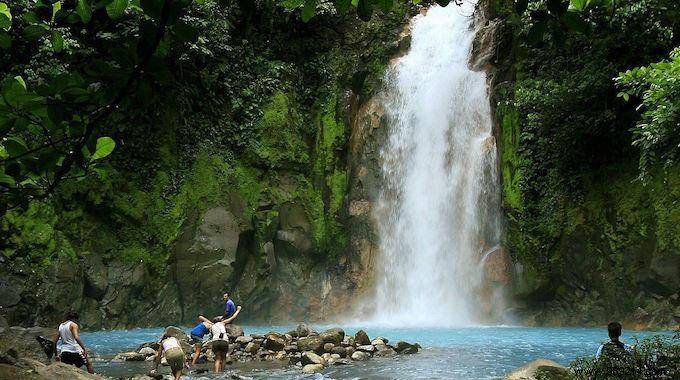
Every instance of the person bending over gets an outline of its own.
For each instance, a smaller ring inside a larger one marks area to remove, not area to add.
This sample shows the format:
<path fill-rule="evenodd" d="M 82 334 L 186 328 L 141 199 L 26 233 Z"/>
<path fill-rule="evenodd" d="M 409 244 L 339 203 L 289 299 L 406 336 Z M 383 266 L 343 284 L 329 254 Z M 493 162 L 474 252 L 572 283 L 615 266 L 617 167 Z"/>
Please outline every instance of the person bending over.
<path fill-rule="evenodd" d="M 226 319 L 221 319 L 218 317 L 211 321 L 204 317 L 200 316 L 198 317 L 210 327 L 212 337 L 211 342 L 212 346 L 212 350 L 215 356 L 214 371 L 216 373 L 220 372 L 224 369 L 226 358 L 229 348 L 228 335 L 226 331 L 226 325 L 232 322 L 237 317 L 241 310 L 241 306 L 238 306 L 232 316 Z"/>
<path fill-rule="evenodd" d="M 204 336 L 210 331 L 212 324 L 209 320 L 201 315 L 198 316 L 200 322 L 190 331 L 191 343 L 194 348 L 194 352 L 192 361 L 192 365 L 196 365 L 197 362 L 200 356 L 203 340 Z"/>
<path fill-rule="evenodd" d="M 55 348 L 59 338 L 62 342 L 60 352 L 57 356 L 57 360 L 61 361 L 67 364 L 73 365 L 79 368 L 85 365 L 89 373 L 95 373 L 90 361 L 84 344 L 79 335 L 79 327 L 77 323 L 78 317 L 78 313 L 74 311 L 69 311 L 65 316 L 63 322 L 59 325 L 57 330 L 52 339 Z"/>
<path fill-rule="evenodd" d="M 185 355 L 180 343 L 175 337 L 169 335 L 169 329 L 167 329 L 161 338 L 159 346 L 154 362 L 154 368 L 150 373 L 155 376 L 162 357 L 164 354 L 175 380 L 179 380 L 182 375 L 182 371 L 185 364 Z"/>

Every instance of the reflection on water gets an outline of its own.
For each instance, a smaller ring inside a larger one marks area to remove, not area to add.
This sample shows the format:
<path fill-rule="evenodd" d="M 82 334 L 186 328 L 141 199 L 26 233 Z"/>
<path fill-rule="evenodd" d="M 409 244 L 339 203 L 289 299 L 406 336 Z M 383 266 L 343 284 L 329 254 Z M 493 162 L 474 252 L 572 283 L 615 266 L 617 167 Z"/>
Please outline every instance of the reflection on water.
<path fill-rule="evenodd" d="M 419 354 L 388 359 L 373 359 L 367 362 L 357 362 L 347 366 L 329 367 L 324 372 L 324 378 L 341 379 L 498 379 L 517 367 L 537 358 L 547 358 L 566 365 L 577 356 L 593 355 L 601 342 L 607 339 L 606 329 L 575 328 L 478 327 L 447 329 L 401 329 L 370 327 L 365 329 L 371 337 L 382 336 L 389 338 L 392 343 L 401 340 L 420 343 L 424 348 Z M 160 336 L 162 329 L 134 329 L 136 330 L 91 332 L 82 334 L 86 344 L 104 359 L 94 363 L 97 371 L 116 377 L 132 376 L 136 374 L 145 373 L 151 368 L 151 363 L 117 362 L 108 361 L 115 353 L 132 350 L 142 343 L 155 340 Z M 287 366 L 283 363 L 239 363 L 230 367 L 231 372 L 216 376 L 210 373 L 190 374 L 185 379 L 202 379 L 231 378 L 235 374 L 255 379 L 314 379 L 323 377 L 312 375 L 302 375 L 299 369 Z M 289 331 L 293 326 L 244 326 L 244 332 L 261 334 L 271 331 Z M 634 343 L 633 337 L 641 338 L 653 334 L 649 332 L 624 332 L 623 341 Z M 347 334 L 356 333 L 357 327 L 345 327 Z M 208 370 L 210 365 L 200 365 L 198 370 Z M 322 330 L 329 326 L 316 326 L 316 330 Z"/>

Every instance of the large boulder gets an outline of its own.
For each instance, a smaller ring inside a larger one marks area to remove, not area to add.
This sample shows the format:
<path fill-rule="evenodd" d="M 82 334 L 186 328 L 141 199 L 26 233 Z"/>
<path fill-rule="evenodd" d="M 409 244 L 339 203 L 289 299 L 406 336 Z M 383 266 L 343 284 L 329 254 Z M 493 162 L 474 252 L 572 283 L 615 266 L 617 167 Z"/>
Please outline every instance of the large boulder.
<path fill-rule="evenodd" d="M 83 260 L 84 272 L 84 295 L 90 298 L 101 301 L 106 294 L 109 285 L 107 268 L 103 263 L 100 255 L 90 253 L 86 255 Z"/>
<path fill-rule="evenodd" d="M 268 350 L 274 351 L 278 351 L 283 350 L 286 345 L 286 344 L 285 340 L 279 337 L 272 335 L 271 335 L 266 339 L 265 339 L 263 343 L 263 347 Z"/>
<path fill-rule="evenodd" d="M 296 331 L 297 337 L 301 337 L 300 338 L 308 336 L 310 332 L 310 328 L 304 323 L 302 323 L 297 326 Z"/>
<path fill-rule="evenodd" d="M 365 352 L 361 351 L 356 351 L 351 355 L 351 359 L 357 361 L 365 361 L 369 359 L 370 357 L 370 355 Z"/>
<path fill-rule="evenodd" d="M 335 345 L 341 344 L 344 338 L 345 334 L 344 330 L 340 328 L 333 328 L 327 330 L 323 332 L 319 335 L 325 343 L 332 343 Z"/>
<path fill-rule="evenodd" d="M 324 365 L 326 364 L 326 360 L 322 357 L 313 352 L 309 351 L 308 352 L 304 352 L 301 357 L 301 362 L 303 365 L 312 364 L 319 364 Z"/>
<path fill-rule="evenodd" d="M 0 362 L 12 364 L 21 359 L 32 359 L 44 363 L 48 363 L 48 358 L 43 348 L 36 338 L 40 336 L 50 338 L 57 330 L 40 327 L 25 328 L 14 326 L 0 330 Z"/>
<path fill-rule="evenodd" d="M 225 326 L 225 329 L 229 336 L 234 337 L 239 337 L 244 336 L 244 331 L 242 327 L 238 325 L 230 324 L 229 324 Z"/>
<path fill-rule="evenodd" d="M 49 365 L 30 359 L 22 359 L 15 364 L 17 365 L 0 364 L 0 379 L 25 380 L 105 380 L 102 376 L 94 374 L 90 374 L 83 370 L 79 369 L 74 366 L 59 362 L 55 362 Z"/>
<path fill-rule="evenodd" d="M 175 247 L 175 277 L 180 294 L 192 295 L 183 299 L 185 315 L 194 315 L 207 312 L 218 312 L 217 308 L 205 311 L 206 305 L 218 305 L 225 290 L 226 281 L 234 272 L 237 250 L 245 232 L 252 230 L 250 223 L 244 220 L 239 213 L 224 207 L 214 207 L 199 216 L 195 215 L 188 221 L 183 233 Z"/>
<path fill-rule="evenodd" d="M 354 340 L 357 345 L 366 345 L 370 344 L 371 340 L 369 338 L 367 334 L 364 330 L 358 330 L 355 335 Z"/>
<path fill-rule="evenodd" d="M 297 343 L 298 349 L 301 351 L 310 351 L 319 352 L 319 353 L 323 351 L 323 343 L 324 345 L 323 339 L 319 336 L 307 336 L 309 337 L 300 338 Z"/>
<path fill-rule="evenodd" d="M 394 349 L 397 353 L 402 354 L 413 354 L 417 353 L 420 347 L 420 345 L 416 343 L 417 344 L 413 344 L 403 341 L 398 341 Z"/>
<path fill-rule="evenodd" d="M 322 372 L 324 368 L 324 366 L 320 364 L 308 364 L 303 367 L 303 373 L 309 374 Z"/>
<path fill-rule="evenodd" d="M 506 380 L 565 380 L 569 379 L 569 372 L 565 367 L 553 361 L 545 359 L 537 359 L 514 371 L 505 377 Z"/>

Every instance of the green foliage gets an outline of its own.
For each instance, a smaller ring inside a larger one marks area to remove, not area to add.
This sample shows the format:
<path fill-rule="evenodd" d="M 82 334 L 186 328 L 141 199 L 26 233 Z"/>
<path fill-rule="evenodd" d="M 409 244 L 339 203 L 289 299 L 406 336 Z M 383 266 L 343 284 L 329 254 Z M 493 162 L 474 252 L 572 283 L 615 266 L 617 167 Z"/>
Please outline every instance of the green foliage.
<path fill-rule="evenodd" d="M 497 107 L 502 119 L 501 151 L 504 205 L 508 211 L 508 244 L 511 252 L 524 267 L 525 287 L 519 291 L 531 300 L 569 299 L 582 288 L 598 292 L 598 300 L 609 310 L 624 314 L 635 305 L 620 299 L 633 300 L 636 295 L 628 292 L 641 287 L 632 274 L 653 257 L 667 255 L 673 251 L 669 243 L 655 248 L 649 245 L 652 238 L 668 243 L 678 231 L 665 222 L 663 228 L 657 221 L 676 217 L 661 211 L 666 203 L 678 201 L 665 182 L 675 183 L 675 169 L 669 170 L 650 188 L 632 182 L 637 175 L 629 163 L 638 159 L 636 150 L 632 148 L 630 129 L 638 120 L 637 112 L 616 96 L 620 91 L 612 79 L 621 72 L 644 63 L 656 61 L 675 45 L 674 23 L 664 10 L 672 7 L 672 2 L 664 0 L 642 1 L 617 1 L 615 7 L 606 11 L 594 5 L 584 8 L 589 27 L 585 33 L 566 33 L 563 43 L 554 44 L 554 38 L 547 33 L 541 47 L 530 47 L 523 38 L 535 26 L 528 21 L 517 34 L 521 42 L 517 48 L 516 82 L 513 87 L 499 92 L 501 100 Z M 546 2 L 529 2 L 528 9 L 550 12 Z"/>
<path fill-rule="evenodd" d="M 660 162 L 667 166 L 677 163 L 680 156 L 680 95 L 680 48 L 676 48 L 670 55 L 670 60 L 660 62 L 626 71 L 616 78 L 618 84 L 624 90 L 618 95 L 628 102 L 629 96 L 636 96 L 642 101 L 638 109 L 642 109 L 642 118 L 633 129 L 633 144 L 640 149 L 639 169 L 643 177 L 656 164 Z"/>
<path fill-rule="evenodd" d="M 142 2 L 142 7 L 130 5 L 129 0 L 117 0 L 92 3 L 86 0 L 70 1 L 39 1 L 0 4 L 0 59 L 11 64 L 0 70 L 2 81 L 0 92 L 0 144 L 4 153 L 0 161 L 0 177 L 4 179 L 0 187 L 0 214 L 16 206 L 27 207 L 29 200 L 49 198 L 62 182 L 82 179 L 93 174 L 106 175 L 107 165 L 99 160 L 110 154 L 115 144 L 112 137 L 97 137 L 103 134 L 110 135 L 129 114 L 121 113 L 119 109 L 133 109 L 133 105 L 142 104 L 149 86 L 159 84 L 167 80 L 163 75 L 169 53 L 189 42 L 166 32 L 169 28 L 188 27 L 180 19 L 190 1 L 151 0 Z"/>
<path fill-rule="evenodd" d="M 680 343 L 677 336 L 673 337 L 659 335 L 644 339 L 636 344 L 632 353 L 624 353 L 621 349 L 621 354 L 603 355 L 598 359 L 586 357 L 578 358 L 571 363 L 570 368 L 573 373 L 573 379 L 578 380 L 598 379 L 609 380 L 641 380 L 674 379 L 680 377 Z"/>
<path fill-rule="evenodd" d="M 271 97 L 271 102 L 266 108 L 258 126 L 260 136 L 255 149 L 255 153 L 262 165 L 271 168 L 299 168 L 309 162 L 308 148 L 304 140 L 304 135 L 299 117 L 294 109 L 290 107 L 288 96 L 282 92 L 278 92 Z"/>

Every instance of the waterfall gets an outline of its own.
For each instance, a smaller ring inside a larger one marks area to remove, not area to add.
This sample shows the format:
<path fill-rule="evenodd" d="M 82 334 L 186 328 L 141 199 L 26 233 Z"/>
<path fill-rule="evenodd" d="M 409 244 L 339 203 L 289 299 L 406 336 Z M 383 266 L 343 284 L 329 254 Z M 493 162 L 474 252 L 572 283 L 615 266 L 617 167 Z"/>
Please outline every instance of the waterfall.
<path fill-rule="evenodd" d="M 394 62 L 387 73 L 383 102 L 389 126 L 389 137 L 381 152 L 383 187 L 374 211 L 379 239 L 379 253 L 375 285 L 374 322 L 405 326 L 452 326 L 473 324 L 480 320 L 480 296 L 483 274 L 481 260 L 483 253 L 500 242 L 500 212 L 496 149 L 485 73 L 473 71 L 468 66 L 474 35 L 472 15 L 476 4 L 469 1 L 461 6 L 431 7 L 426 14 L 415 17 L 411 24 L 412 43 L 408 53 Z"/>

